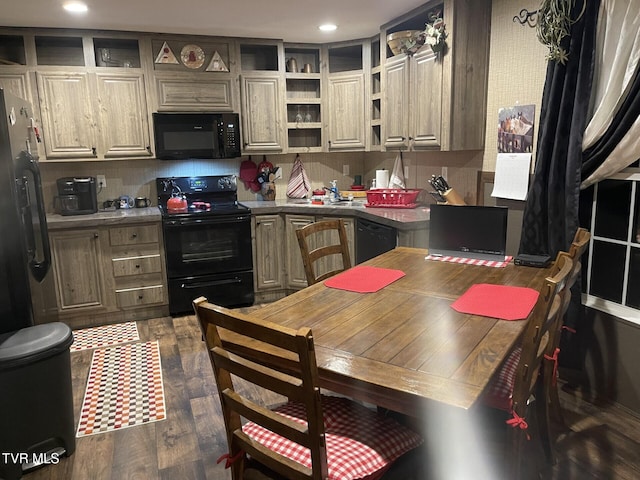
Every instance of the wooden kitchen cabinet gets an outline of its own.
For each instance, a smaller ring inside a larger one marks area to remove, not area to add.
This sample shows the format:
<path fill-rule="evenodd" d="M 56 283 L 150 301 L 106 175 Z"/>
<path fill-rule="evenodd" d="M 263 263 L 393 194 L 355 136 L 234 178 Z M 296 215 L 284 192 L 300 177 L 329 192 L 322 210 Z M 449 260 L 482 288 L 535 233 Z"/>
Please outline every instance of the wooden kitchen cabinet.
<path fill-rule="evenodd" d="M 227 74 L 218 73 L 217 75 L 225 75 L 221 78 L 205 78 L 185 75 L 178 77 L 156 73 L 156 87 L 158 98 L 158 111 L 203 111 L 230 112 L 234 111 L 233 90 L 233 79 Z"/>
<path fill-rule="evenodd" d="M 55 281 L 58 310 L 62 320 L 66 315 L 95 313 L 105 311 L 110 307 L 110 300 L 105 288 L 105 281 L 103 268 L 103 248 L 101 244 L 101 239 L 104 233 L 101 229 L 79 229 L 50 232 L 53 273 Z"/>
<path fill-rule="evenodd" d="M 263 293 L 274 290 L 283 290 L 285 286 L 284 273 L 283 244 L 282 240 L 284 233 L 284 221 L 281 215 L 276 214 L 272 215 L 259 215 L 253 217 L 254 247 L 254 270 L 256 302 L 265 301 L 268 297 Z"/>
<path fill-rule="evenodd" d="M 161 245 L 161 226 L 158 222 L 150 224 L 142 224 L 124 227 L 113 227 L 109 228 L 110 262 L 110 271 L 113 277 L 113 291 L 115 295 L 117 306 L 122 309 L 141 308 L 168 303 L 164 262 L 164 255 Z"/>
<path fill-rule="evenodd" d="M 29 86 L 28 75 L 25 73 L 18 73 L 20 72 L 12 73 L 7 72 L 5 73 L 0 73 L 0 87 L 6 91 L 11 93 L 14 95 L 32 102 L 31 91 Z"/>
<path fill-rule="evenodd" d="M 237 84 L 236 42 L 223 38 L 210 37 L 206 39 L 202 37 L 197 40 L 184 36 L 164 36 L 151 39 L 151 44 L 157 101 L 157 111 L 163 112 L 180 111 L 234 112 L 239 110 Z M 202 65 L 193 64 L 186 66 L 181 60 L 181 52 L 187 45 L 196 43 L 204 53 Z M 176 57 L 178 63 L 164 62 L 161 59 L 165 43 Z"/>
<path fill-rule="evenodd" d="M 74 328 L 81 328 L 122 321 L 139 320 L 168 315 L 168 302 L 165 266 L 161 227 L 159 222 L 107 227 L 62 229 L 50 231 L 53 271 L 60 319 Z"/>
<path fill-rule="evenodd" d="M 243 74 L 241 78 L 241 87 L 243 134 L 243 152 L 248 153 L 267 153 L 282 152 L 284 148 L 284 104 L 282 96 L 282 81 L 280 75 L 271 73 L 253 72 L 249 74 Z"/>
<path fill-rule="evenodd" d="M 328 151 L 353 150 L 364 150 L 366 145 L 365 134 L 365 108 L 364 104 L 365 90 L 363 72 L 353 74 L 335 75 L 328 78 L 328 132 Z"/>
<path fill-rule="evenodd" d="M 128 72 L 56 72 L 37 72 L 38 90 L 46 157 L 51 159 L 70 158 L 94 158 L 103 159 L 112 158 L 147 157 L 151 155 L 149 130 L 144 83 L 142 73 Z"/>
<path fill-rule="evenodd" d="M 443 68 L 437 56 L 427 46 L 413 56 L 399 55 L 387 62 L 384 72 L 386 84 L 384 97 L 385 113 L 384 117 L 385 139 L 384 146 L 389 149 L 424 148 L 439 149 L 442 145 L 442 96 Z"/>
<path fill-rule="evenodd" d="M 285 215 L 285 246 L 287 281 L 287 288 L 298 290 L 307 287 L 307 281 L 301 254 L 295 230 L 296 230 L 316 221 L 314 216 L 299 215 Z M 309 238 L 310 247 L 314 249 L 314 238 Z"/>
<path fill-rule="evenodd" d="M 106 158 L 127 157 L 151 157 L 150 138 L 150 131 L 148 121 L 145 90 L 143 74 L 125 72 L 111 73 L 99 72 L 95 75 L 97 90 L 97 103 L 95 107 L 98 114 L 98 133 L 99 147 L 98 154 Z"/>
<path fill-rule="evenodd" d="M 327 119 L 326 124 L 328 141 L 327 146 L 327 151 L 344 151 L 365 150 L 367 146 L 366 131 L 367 117 L 365 107 L 365 98 L 368 87 L 364 71 L 369 69 L 369 65 L 365 61 L 365 53 L 369 51 L 369 43 L 357 42 L 342 42 L 338 44 L 332 44 L 327 47 L 328 70 L 327 79 Z"/>
<path fill-rule="evenodd" d="M 387 149 L 431 149 L 447 151 L 460 150 L 478 150 L 484 147 L 488 69 L 489 38 L 491 15 L 491 0 L 445 0 L 441 2 L 432 2 L 382 27 L 380 43 L 386 45 L 386 34 L 406 30 L 424 30 L 430 12 L 441 11 L 448 36 L 446 41 L 447 47 L 444 53 L 436 56 L 427 44 L 411 57 L 401 54 L 394 56 L 388 46 L 381 48 L 381 88 L 382 94 L 381 115 L 381 135 L 383 146 Z"/>

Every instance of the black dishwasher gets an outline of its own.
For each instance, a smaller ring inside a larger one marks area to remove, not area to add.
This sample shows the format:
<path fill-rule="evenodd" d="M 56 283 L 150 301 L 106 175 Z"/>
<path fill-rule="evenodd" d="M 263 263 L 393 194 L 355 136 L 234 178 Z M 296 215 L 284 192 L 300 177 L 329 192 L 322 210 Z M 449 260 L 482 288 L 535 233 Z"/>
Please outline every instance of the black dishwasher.
<path fill-rule="evenodd" d="M 397 243 L 397 229 L 389 226 L 358 218 L 356 224 L 356 264 L 359 264 L 383 253 L 395 248 Z"/>

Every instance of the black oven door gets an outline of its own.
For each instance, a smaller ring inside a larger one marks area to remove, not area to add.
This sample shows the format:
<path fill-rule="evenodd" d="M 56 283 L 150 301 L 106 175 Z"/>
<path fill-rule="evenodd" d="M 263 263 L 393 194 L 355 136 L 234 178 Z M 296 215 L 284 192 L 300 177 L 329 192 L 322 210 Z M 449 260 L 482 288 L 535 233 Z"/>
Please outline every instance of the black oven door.
<path fill-rule="evenodd" d="M 168 278 L 190 277 L 223 273 L 247 271 L 252 270 L 252 256 L 250 215 L 246 214 L 166 219 L 163 222 Z"/>

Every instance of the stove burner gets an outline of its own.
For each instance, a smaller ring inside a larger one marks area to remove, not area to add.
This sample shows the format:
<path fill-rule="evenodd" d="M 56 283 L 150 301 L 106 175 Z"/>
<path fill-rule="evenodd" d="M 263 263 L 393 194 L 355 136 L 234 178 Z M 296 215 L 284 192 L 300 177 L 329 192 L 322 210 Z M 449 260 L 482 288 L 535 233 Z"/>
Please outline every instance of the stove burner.
<path fill-rule="evenodd" d="M 207 202 L 198 201 L 194 201 L 188 208 L 192 211 L 207 211 L 211 210 L 211 204 Z"/>
<path fill-rule="evenodd" d="M 249 212 L 250 210 L 237 202 L 237 181 L 235 175 L 225 175 L 221 176 L 187 177 L 172 177 L 155 179 L 158 193 L 158 204 L 164 217 L 187 217 L 197 215 L 228 215 Z M 167 208 L 167 203 L 174 192 L 179 192 L 187 201 L 187 208 L 180 211 Z"/>

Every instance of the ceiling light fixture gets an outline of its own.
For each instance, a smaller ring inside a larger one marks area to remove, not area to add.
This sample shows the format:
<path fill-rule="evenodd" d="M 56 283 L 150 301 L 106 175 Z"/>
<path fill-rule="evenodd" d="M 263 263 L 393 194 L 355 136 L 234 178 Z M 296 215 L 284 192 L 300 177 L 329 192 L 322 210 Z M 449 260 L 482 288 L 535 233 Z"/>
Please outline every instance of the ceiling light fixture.
<path fill-rule="evenodd" d="M 337 29 L 337 25 L 333 24 L 324 24 L 317 27 L 322 31 L 327 32 L 334 31 Z"/>
<path fill-rule="evenodd" d="M 63 5 L 63 8 L 67 11 L 71 13 L 84 13 L 88 11 L 88 8 L 86 4 L 79 2 L 70 2 Z"/>

